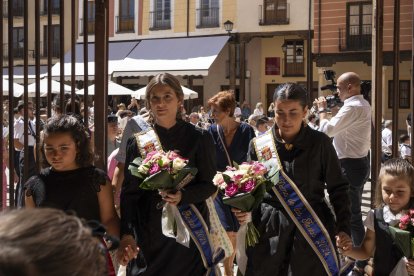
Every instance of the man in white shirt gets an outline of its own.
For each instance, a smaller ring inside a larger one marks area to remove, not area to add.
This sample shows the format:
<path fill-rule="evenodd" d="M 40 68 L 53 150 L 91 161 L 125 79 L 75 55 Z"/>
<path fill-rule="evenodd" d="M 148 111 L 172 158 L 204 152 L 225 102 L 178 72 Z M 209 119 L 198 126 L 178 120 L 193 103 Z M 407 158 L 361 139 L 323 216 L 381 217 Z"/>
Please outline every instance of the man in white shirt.
<path fill-rule="evenodd" d="M 390 120 L 386 120 L 384 123 L 384 128 L 382 131 L 382 162 L 384 162 L 389 159 L 391 158 L 392 154 L 392 129 L 391 131 L 392 125 L 392 121 Z"/>
<path fill-rule="evenodd" d="M 328 121 L 326 112 L 327 104 L 324 97 L 320 97 L 316 102 L 318 106 L 320 121 L 319 130 L 334 138 L 333 143 L 338 155 L 343 173 L 350 185 L 349 193 L 351 202 L 351 232 L 354 245 L 359 246 L 364 238 L 365 232 L 362 220 L 361 208 L 363 188 L 369 176 L 370 168 L 368 153 L 370 148 L 371 132 L 371 107 L 361 94 L 360 78 L 356 73 L 348 72 L 341 75 L 337 81 L 337 91 L 340 98 L 344 105 L 332 119 Z M 359 270 L 365 266 L 365 262 L 357 262 L 356 267 Z"/>
<path fill-rule="evenodd" d="M 26 106 L 28 110 L 28 142 L 27 140 L 28 148 L 28 174 L 26 180 L 24 177 L 24 136 L 24 111 L 25 105 L 23 101 L 19 101 L 17 108 L 20 116 L 16 121 L 14 125 L 14 144 L 15 150 L 19 152 L 19 175 L 20 177 L 19 182 L 16 188 L 15 201 L 18 207 L 24 207 L 24 199 L 23 186 L 25 182 L 32 176 L 36 173 L 36 169 L 34 155 L 34 147 L 36 140 L 35 125 L 32 120 L 34 119 L 33 106 L 33 102 L 28 102 Z"/>

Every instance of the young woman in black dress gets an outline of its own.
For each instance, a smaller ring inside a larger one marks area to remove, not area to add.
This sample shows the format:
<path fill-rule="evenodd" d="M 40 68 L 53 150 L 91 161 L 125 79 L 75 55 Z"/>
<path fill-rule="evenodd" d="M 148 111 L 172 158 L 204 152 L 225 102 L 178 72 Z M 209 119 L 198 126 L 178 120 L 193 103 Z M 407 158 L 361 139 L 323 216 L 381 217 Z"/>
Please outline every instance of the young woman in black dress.
<path fill-rule="evenodd" d="M 192 239 L 188 247 L 176 242 L 175 238 L 167 237 L 162 233 L 161 224 L 162 209 L 156 207 L 162 199 L 173 206 L 179 206 L 183 204 L 193 204 L 208 224 L 208 209 L 204 201 L 216 192 L 216 188 L 211 181 L 216 173 L 215 150 L 211 137 L 208 132 L 181 120 L 180 108 L 183 102 L 183 92 L 179 82 L 174 76 L 166 73 L 157 75 L 149 82 L 146 92 L 146 104 L 151 113 L 152 126 L 158 137 L 164 151 L 175 151 L 180 155 L 189 160 L 189 166 L 198 168 L 198 172 L 194 179 L 183 189 L 172 193 L 163 194 L 163 199 L 157 191 L 142 190 L 138 187 L 142 180 L 134 176 L 127 170 L 121 193 L 121 245 L 118 251 L 118 259 L 125 264 L 129 262 L 127 270 L 128 275 L 164 275 L 191 276 L 204 275 L 206 271 L 201 255 Z M 126 164 L 130 163 L 137 157 L 141 156 L 137 143 L 137 137 L 133 136 L 129 139 L 127 147 Z M 132 259 L 137 255 L 137 244 L 142 254 L 135 260 Z"/>

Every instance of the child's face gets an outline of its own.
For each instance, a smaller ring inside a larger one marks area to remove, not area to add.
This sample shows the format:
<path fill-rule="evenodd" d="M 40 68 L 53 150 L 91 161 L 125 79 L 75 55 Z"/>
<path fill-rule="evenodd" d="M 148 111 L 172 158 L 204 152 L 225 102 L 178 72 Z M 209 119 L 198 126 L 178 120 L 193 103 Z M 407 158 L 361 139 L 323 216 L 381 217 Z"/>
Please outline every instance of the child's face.
<path fill-rule="evenodd" d="M 397 213 L 405 209 L 408 209 L 411 196 L 412 192 L 408 180 L 403 178 L 399 178 L 392 176 L 388 175 L 384 175 L 381 180 L 382 184 L 382 196 L 384 203 L 388 205 L 393 213 Z"/>
<path fill-rule="evenodd" d="M 45 156 L 48 162 L 54 170 L 59 171 L 64 171 L 73 170 L 79 167 L 76 162 L 77 148 L 75 143 L 72 137 L 69 133 L 56 133 L 45 136 L 44 141 L 44 150 Z"/>

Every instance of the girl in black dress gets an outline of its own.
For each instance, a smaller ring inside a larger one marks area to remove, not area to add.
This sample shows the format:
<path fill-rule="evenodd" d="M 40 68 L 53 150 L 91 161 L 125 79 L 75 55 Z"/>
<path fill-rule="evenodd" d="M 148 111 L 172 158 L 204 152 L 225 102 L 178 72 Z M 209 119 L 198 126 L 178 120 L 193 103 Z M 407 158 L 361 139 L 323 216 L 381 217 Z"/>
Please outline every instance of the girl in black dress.
<path fill-rule="evenodd" d="M 109 235 L 119 236 L 119 219 L 115 211 L 112 191 L 112 187 L 105 172 L 91 165 L 93 160 L 93 155 L 90 147 L 89 136 L 83 124 L 76 118 L 70 115 L 63 115 L 50 118 L 44 128 L 44 134 L 41 148 L 42 158 L 46 168 L 39 174 L 30 178 L 25 185 L 26 192 L 25 202 L 27 208 L 42 207 L 47 207 L 59 209 L 66 211 L 73 211 L 79 217 L 88 220 L 96 220 L 101 222 L 106 228 Z"/>
<path fill-rule="evenodd" d="M 146 92 L 146 105 L 151 114 L 154 129 L 164 151 L 174 150 L 180 155 L 189 160 L 188 166 L 198 168 L 198 172 L 194 179 L 183 189 L 174 193 L 162 193 L 163 199 L 157 191 L 142 190 L 138 187 L 142 180 L 134 176 L 127 169 L 121 193 L 121 244 L 118 250 L 118 259 L 125 264 L 129 262 L 127 270 L 128 275 L 148 275 L 191 276 L 204 275 L 207 271 L 203 263 L 201 255 L 192 239 L 187 247 L 179 243 L 173 238 L 165 236 L 162 232 L 161 225 L 162 210 L 156 206 L 162 199 L 169 204 L 179 207 L 188 204 L 193 204 L 202 216 L 208 225 L 208 209 L 204 201 L 217 191 L 212 181 L 216 171 L 215 160 L 215 149 L 211 137 L 208 132 L 181 120 L 180 108 L 183 102 L 183 92 L 179 82 L 174 76 L 166 73 L 157 75 L 149 82 Z M 126 164 L 131 163 L 136 157 L 141 156 L 135 135 L 129 139 L 127 147 Z M 142 254 L 136 260 L 130 261 L 137 253 L 137 244 Z"/>

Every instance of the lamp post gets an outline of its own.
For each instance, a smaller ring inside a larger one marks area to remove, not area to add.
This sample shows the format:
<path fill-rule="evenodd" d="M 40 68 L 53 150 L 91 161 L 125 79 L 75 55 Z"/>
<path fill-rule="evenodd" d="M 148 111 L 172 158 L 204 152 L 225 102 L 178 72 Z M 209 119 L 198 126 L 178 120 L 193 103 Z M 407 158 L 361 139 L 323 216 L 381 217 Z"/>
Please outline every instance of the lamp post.
<path fill-rule="evenodd" d="M 229 54 L 229 89 L 231 90 L 235 90 L 235 63 L 234 47 L 234 43 L 232 33 L 234 23 L 229 20 L 228 19 L 225 23 L 224 21 L 224 27 L 230 37 L 228 42 Z"/>

